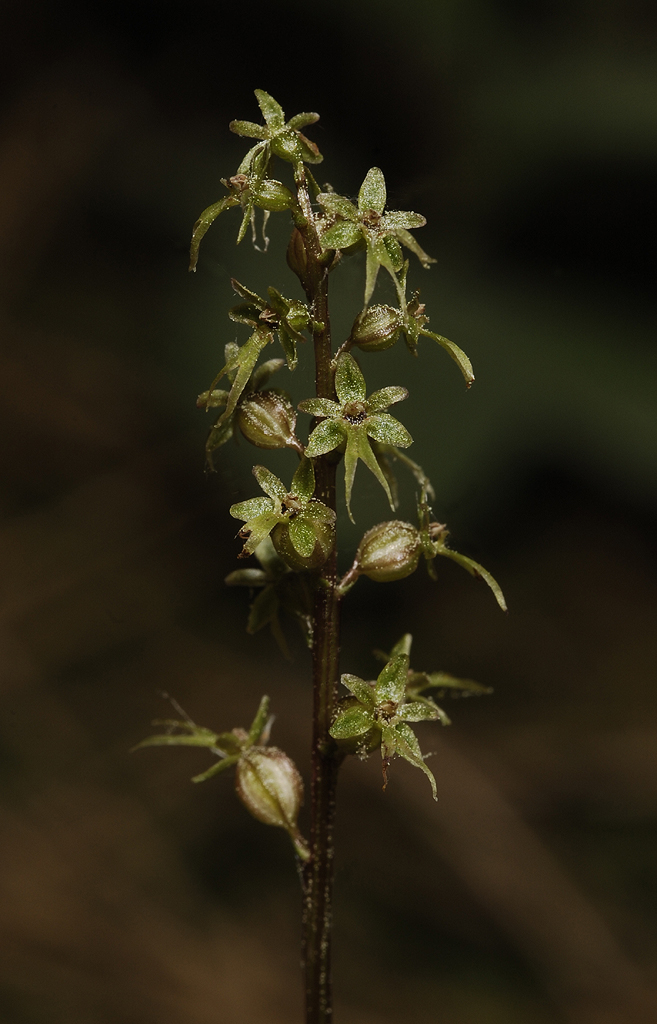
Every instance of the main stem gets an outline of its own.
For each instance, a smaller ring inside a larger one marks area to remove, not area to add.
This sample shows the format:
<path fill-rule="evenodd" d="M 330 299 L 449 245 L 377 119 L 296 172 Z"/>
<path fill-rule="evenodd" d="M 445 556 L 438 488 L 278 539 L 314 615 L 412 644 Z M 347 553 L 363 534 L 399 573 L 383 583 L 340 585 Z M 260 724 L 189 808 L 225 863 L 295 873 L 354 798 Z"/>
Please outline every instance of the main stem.
<path fill-rule="evenodd" d="M 331 957 L 332 900 L 334 847 L 333 835 L 337 777 L 340 761 L 336 746 L 329 733 L 337 697 L 339 642 L 339 598 L 336 591 L 337 575 L 337 542 L 316 580 L 313 613 L 313 728 L 311 762 L 311 806 L 310 859 L 304 867 L 303 960 L 305 974 L 306 1024 L 329 1024 L 332 1020 Z M 297 178 L 299 200 L 302 214 L 296 222 L 303 244 L 305 266 L 299 275 L 309 300 L 315 325 L 313 333 L 317 397 L 333 399 L 334 391 L 328 300 L 328 267 L 318 239 L 304 175 Z M 325 456 L 315 460 L 316 496 L 331 509 L 336 510 L 335 480 L 337 464 L 329 457 Z"/>

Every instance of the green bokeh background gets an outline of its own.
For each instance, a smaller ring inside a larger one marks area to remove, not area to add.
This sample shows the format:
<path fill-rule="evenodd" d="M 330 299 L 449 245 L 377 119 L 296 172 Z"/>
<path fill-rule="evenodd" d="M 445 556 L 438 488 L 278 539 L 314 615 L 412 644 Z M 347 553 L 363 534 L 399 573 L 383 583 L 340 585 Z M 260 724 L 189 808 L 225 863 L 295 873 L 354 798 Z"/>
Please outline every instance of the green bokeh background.
<path fill-rule="evenodd" d="M 437 262 L 428 273 L 412 262 L 410 284 L 421 289 L 434 329 L 458 342 L 473 360 L 477 381 L 469 392 L 446 355 L 425 338 L 416 361 L 402 348 L 361 358 L 370 388 L 403 383 L 412 395 L 398 410 L 436 487 L 435 515 L 449 525 L 455 547 L 486 564 L 504 588 L 511 612 L 503 617 L 487 590 L 449 562 L 433 585 L 422 571 L 395 586 L 361 581 L 345 605 L 342 667 L 368 678 L 377 670 L 370 653 L 413 631 L 415 666 L 475 678 L 496 688 L 494 696 L 449 704 L 452 728 L 419 730 L 439 785 L 437 806 L 421 773 L 395 762 L 385 796 L 376 761 L 348 764 L 341 780 L 335 922 L 336 1024 L 641 1024 L 657 1020 L 657 657 L 654 515 L 657 502 L 657 448 L 654 254 L 657 151 L 657 14 L 643 0 L 518 0 L 297 3 L 51 3 L 5 2 L 0 13 L 0 322 L 2 326 L 2 619 L 0 924 L 6 956 L 0 972 L 0 1012 L 9 1024 L 280 1024 L 300 1020 L 298 885 L 285 836 L 248 818 L 224 777 L 193 788 L 203 755 L 182 751 L 127 752 L 168 709 L 161 692 L 171 693 L 198 722 L 220 729 L 249 723 L 264 691 L 277 712 L 274 737 L 307 774 L 310 702 L 307 652 L 289 624 L 294 661 L 284 663 L 267 634 L 245 635 L 246 593 L 228 593 L 222 582 L 238 551 L 228 504 L 255 494 L 250 465 L 261 460 L 285 475 L 295 462 L 288 453 L 259 454 L 245 442 L 221 450 L 214 477 L 202 474 L 206 421 L 193 403 L 221 365 L 224 343 L 246 337 L 226 317 L 233 275 L 261 294 L 268 284 L 299 294 L 284 260 L 286 217 L 272 217 L 269 253 L 234 244 L 238 214 L 226 213 L 206 235 L 196 276 L 185 272 L 190 227 L 240 161 L 245 144 L 226 130 L 230 118 L 256 119 L 254 86 L 274 93 L 289 114 L 318 109 L 322 120 L 308 132 L 326 156 L 318 177 L 353 197 L 370 165 L 384 169 L 391 208 L 418 210 L 429 219 L 417 238 Z M 345 566 L 363 530 L 389 514 L 381 491 L 361 466 L 354 501 L 357 526 L 341 521 Z M 355 255 L 335 273 L 333 328 L 340 340 L 361 306 L 363 258 Z M 288 382 L 297 401 L 309 393 L 309 367 Z M 402 515 L 412 517 L 413 491 L 408 479 Z"/>

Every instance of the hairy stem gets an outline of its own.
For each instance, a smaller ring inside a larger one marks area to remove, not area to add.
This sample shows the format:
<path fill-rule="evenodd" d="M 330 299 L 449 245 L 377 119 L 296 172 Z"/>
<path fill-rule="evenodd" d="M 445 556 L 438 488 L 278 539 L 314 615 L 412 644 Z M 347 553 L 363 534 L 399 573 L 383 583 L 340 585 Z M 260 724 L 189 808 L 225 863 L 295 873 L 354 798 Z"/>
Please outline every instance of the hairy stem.
<path fill-rule="evenodd" d="M 317 577 L 313 610 L 313 714 L 310 855 L 304 870 L 303 959 L 305 974 L 306 1024 L 328 1024 L 332 1021 L 331 942 L 333 870 L 333 831 L 337 777 L 340 760 L 333 740 L 329 734 L 337 693 L 339 642 L 339 596 L 336 589 L 336 542 L 330 556 Z M 317 397 L 334 398 L 328 301 L 328 265 L 318 240 L 304 174 L 300 169 L 297 180 L 301 217 L 296 221 L 305 251 L 303 275 L 299 275 L 309 300 L 316 327 L 313 336 L 314 343 Z M 335 512 L 336 506 L 335 486 L 336 468 L 334 459 L 325 456 L 315 461 L 316 496 Z"/>

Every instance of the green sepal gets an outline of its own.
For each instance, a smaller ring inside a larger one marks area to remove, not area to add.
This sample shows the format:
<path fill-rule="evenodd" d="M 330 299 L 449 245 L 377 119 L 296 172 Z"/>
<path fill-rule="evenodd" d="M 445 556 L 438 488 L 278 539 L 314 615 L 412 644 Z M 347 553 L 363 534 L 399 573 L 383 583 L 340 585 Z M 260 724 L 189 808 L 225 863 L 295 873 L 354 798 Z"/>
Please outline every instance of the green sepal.
<path fill-rule="evenodd" d="M 341 408 L 339 404 L 328 399 L 314 398 L 301 401 L 298 405 L 299 410 L 316 417 L 339 416 L 341 412 Z"/>
<path fill-rule="evenodd" d="M 318 194 L 317 201 L 322 207 L 330 213 L 335 214 L 344 218 L 348 221 L 353 221 L 358 219 L 359 211 L 349 200 L 335 193 L 327 192 Z"/>
<path fill-rule="evenodd" d="M 429 704 L 419 701 L 407 703 L 401 706 L 398 711 L 399 718 L 406 722 L 416 722 L 441 719 L 440 711 L 436 705 Z"/>
<path fill-rule="evenodd" d="M 413 673 L 409 679 L 409 691 L 412 689 L 418 693 L 431 688 L 441 691 L 459 692 L 464 695 L 481 695 L 493 693 L 493 688 L 484 685 L 472 680 L 459 678 L 443 672 L 433 672 L 431 673 Z"/>
<path fill-rule="evenodd" d="M 265 467 L 260 465 L 255 465 L 252 471 L 261 488 L 271 499 L 280 501 L 284 500 L 288 492 L 286 487 L 278 477 Z"/>
<path fill-rule="evenodd" d="M 350 402 L 365 402 L 367 392 L 365 379 L 355 359 L 348 353 L 343 353 L 337 360 L 335 379 L 335 387 L 339 400 L 343 404 Z"/>
<path fill-rule="evenodd" d="M 333 420 L 325 420 L 317 425 L 310 435 L 304 454 L 309 458 L 314 458 L 327 453 L 341 446 L 346 439 L 348 433 L 345 427 Z"/>
<path fill-rule="evenodd" d="M 312 124 L 316 123 L 319 119 L 320 115 L 314 112 L 302 112 L 292 117 L 288 122 L 288 126 L 292 129 L 297 131 Z"/>
<path fill-rule="evenodd" d="M 356 706 L 338 714 L 329 731 L 330 735 L 335 739 L 347 739 L 363 735 L 376 725 L 372 712 L 361 706 Z"/>
<path fill-rule="evenodd" d="M 374 689 L 371 684 L 354 675 L 344 673 L 341 677 L 341 682 L 357 699 L 361 704 L 368 708 L 373 709 L 376 702 Z"/>
<path fill-rule="evenodd" d="M 223 211 L 239 204 L 239 200 L 236 196 L 231 194 L 221 199 L 204 210 L 194 225 L 191 239 L 189 271 L 195 272 L 198 260 L 200 243 L 205 234 L 211 225 Z"/>
<path fill-rule="evenodd" d="M 295 472 L 291 482 L 291 493 L 299 497 L 307 500 L 311 498 L 315 490 L 315 475 L 313 465 L 309 458 L 303 456 Z"/>
<path fill-rule="evenodd" d="M 404 260 L 401 246 L 395 237 L 391 235 L 386 235 L 383 240 L 383 243 L 387 252 L 393 270 L 396 274 L 401 270 Z"/>
<path fill-rule="evenodd" d="M 242 520 L 246 522 L 264 514 L 272 511 L 272 502 L 270 498 L 266 497 L 256 497 L 232 505 L 229 509 L 229 514 L 234 518 Z"/>
<path fill-rule="evenodd" d="M 248 520 L 240 531 L 239 536 L 245 539 L 245 544 L 239 557 L 244 557 L 254 553 L 259 544 L 267 537 L 278 523 L 282 520 L 282 516 L 274 512 L 267 512 Z"/>
<path fill-rule="evenodd" d="M 410 655 L 412 644 L 412 634 L 406 632 L 397 642 L 393 647 L 389 657 L 392 658 L 406 654 L 410 659 Z"/>
<path fill-rule="evenodd" d="M 379 443 L 405 448 L 413 444 L 413 439 L 404 426 L 388 413 L 380 412 L 368 417 L 365 426 L 367 434 Z"/>
<path fill-rule="evenodd" d="M 386 229 L 395 231 L 418 228 L 426 225 L 426 218 L 422 215 L 409 211 L 390 211 L 384 215 L 384 222 Z"/>
<path fill-rule="evenodd" d="M 413 236 L 406 230 L 399 228 L 394 230 L 396 237 L 408 248 L 416 255 L 425 269 L 429 269 L 430 265 L 436 262 L 435 258 L 430 257 L 421 247 Z"/>
<path fill-rule="evenodd" d="M 272 96 L 262 89 L 255 89 L 254 91 L 259 107 L 268 127 L 277 128 L 281 128 L 285 122 L 284 112 L 281 106 Z"/>
<path fill-rule="evenodd" d="M 371 394 L 365 403 L 367 409 L 369 413 L 375 413 L 386 409 L 391 405 L 402 401 L 408 398 L 408 390 L 400 386 L 390 386 L 379 390 Z"/>
<path fill-rule="evenodd" d="M 229 124 L 229 130 L 234 133 L 243 137 L 254 138 L 262 141 L 268 138 L 268 134 L 265 127 L 252 122 L 241 120 L 232 120 Z"/>
<path fill-rule="evenodd" d="M 360 188 L 358 198 L 358 208 L 362 213 L 372 209 L 381 215 L 384 210 L 387 198 L 385 180 L 382 171 L 377 167 L 373 167 L 368 172 Z"/>
<path fill-rule="evenodd" d="M 232 755 L 220 760 L 214 764 L 204 772 L 192 777 L 191 781 L 194 783 L 199 783 L 219 774 L 229 768 L 238 763 L 240 759 L 240 754 Z"/>
<path fill-rule="evenodd" d="M 407 654 L 400 654 L 390 659 L 378 677 L 375 688 L 375 698 L 377 705 L 388 701 L 396 705 L 400 705 L 404 698 L 406 687 L 406 682 L 409 665 L 409 658 Z"/>
<path fill-rule="evenodd" d="M 340 221 L 322 233 L 320 238 L 321 244 L 323 249 L 341 250 L 350 248 L 352 246 L 362 242 L 362 233 L 359 226 L 350 221 Z"/>

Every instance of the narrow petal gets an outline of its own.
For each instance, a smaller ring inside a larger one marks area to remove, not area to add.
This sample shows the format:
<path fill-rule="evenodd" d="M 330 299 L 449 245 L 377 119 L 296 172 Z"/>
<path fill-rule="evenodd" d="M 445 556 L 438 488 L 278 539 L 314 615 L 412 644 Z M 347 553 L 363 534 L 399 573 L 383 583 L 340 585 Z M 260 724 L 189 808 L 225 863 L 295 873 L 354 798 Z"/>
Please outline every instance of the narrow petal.
<path fill-rule="evenodd" d="M 204 781 L 226 770 L 236 764 L 240 760 L 240 755 L 233 755 L 217 761 L 211 768 L 204 772 L 193 777 L 191 781 L 197 783 Z"/>
<path fill-rule="evenodd" d="M 263 491 L 273 500 L 282 500 L 286 497 L 288 492 L 281 480 L 265 467 L 258 465 L 253 468 L 253 473 Z"/>
<path fill-rule="evenodd" d="M 385 492 L 392 510 L 395 508 L 392 493 L 388 483 L 371 448 L 364 425 L 370 422 L 368 418 L 362 427 L 358 428 L 350 433 L 356 434 L 356 441 L 358 457 L 362 459 L 366 465 L 378 480 Z"/>
<path fill-rule="evenodd" d="M 368 172 L 363 182 L 359 191 L 358 202 L 358 207 L 361 212 L 373 210 L 382 215 L 386 202 L 386 189 L 385 180 L 382 172 L 378 167 L 373 167 Z"/>
<path fill-rule="evenodd" d="M 317 425 L 312 432 L 309 438 L 305 453 L 308 458 L 314 458 L 333 450 L 341 445 L 345 441 L 346 430 L 334 420 L 325 420 Z"/>
<path fill-rule="evenodd" d="M 365 402 L 367 392 L 365 380 L 361 370 L 353 356 L 348 353 L 344 353 L 338 358 L 335 377 L 335 387 L 339 400 L 343 404 L 350 402 Z"/>
<path fill-rule="evenodd" d="M 364 420 L 364 426 L 368 435 L 378 442 L 404 448 L 410 446 L 413 442 L 412 437 L 399 421 L 387 413 L 376 413 Z"/>
<path fill-rule="evenodd" d="M 412 636 L 410 633 L 406 633 L 397 642 L 392 649 L 390 656 L 392 658 L 405 653 L 410 659 L 410 655 L 412 643 Z"/>
<path fill-rule="evenodd" d="M 269 715 L 270 700 L 268 696 L 262 696 L 256 715 L 250 727 L 248 735 L 249 745 L 257 744 L 265 728 Z"/>
<path fill-rule="evenodd" d="M 252 554 L 258 546 L 271 532 L 274 527 L 281 521 L 282 517 L 273 512 L 267 512 L 247 521 L 247 522 L 240 532 L 242 536 L 248 531 L 248 536 L 245 542 L 241 555 L 243 557 Z"/>
<path fill-rule="evenodd" d="M 471 362 L 467 355 L 454 343 L 443 337 L 433 332 L 421 329 L 419 333 L 431 338 L 444 348 L 456 363 L 461 371 L 465 380 L 468 389 L 475 379 Z"/>
<path fill-rule="evenodd" d="M 413 236 L 407 231 L 403 229 L 397 229 L 395 232 L 396 237 L 417 256 L 425 269 L 428 269 L 429 265 L 437 261 L 428 255 L 419 245 Z"/>
<path fill-rule="evenodd" d="M 236 196 L 229 195 L 205 209 L 194 225 L 191 239 L 189 271 L 195 272 L 198 260 L 199 250 L 201 241 L 207 231 L 216 218 L 225 210 L 239 204 L 239 201 Z"/>
<path fill-rule="evenodd" d="M 481 565 L 472 559 L 450 549 L 443 545 L 437 553 L 453 560 L 462 566 L 473 576 L 483 579 L 491 589 L 496 599 L 499 606 L 503 611 L 508 611 L 502 590 L 492 575 Z"/>
<path fill-rule="evenodd" d="M 409 726 L 403 723 L 399 723 L 395 728 L 397 735 L 397 753 L 414 766 L 420 768 L 428 778 L 432 788 L 433 799 L 437 801 L 437 792 L 435 779 L 433 774 L 427 766 L 422 756 L 417 739 Z"/>
<path fill-rule="evenodd" d="M 372 244 L 368 240 L 366 258 L 366 278 L 364 298 L 364 305 L 368 305 L 372 296 L 378 275 L 380 263 L 375 254 Z"/>

